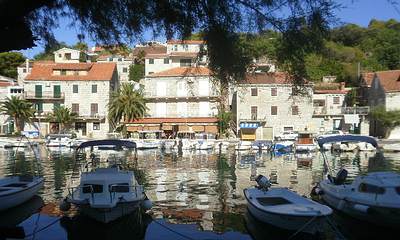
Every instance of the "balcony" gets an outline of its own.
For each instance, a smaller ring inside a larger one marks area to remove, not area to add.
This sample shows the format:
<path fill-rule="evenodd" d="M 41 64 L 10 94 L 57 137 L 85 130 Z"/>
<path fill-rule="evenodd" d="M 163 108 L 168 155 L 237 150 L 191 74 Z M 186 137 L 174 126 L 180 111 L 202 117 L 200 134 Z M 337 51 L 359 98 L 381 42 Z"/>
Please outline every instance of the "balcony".
<path fill-rule="evenodd" d="M 65 97 L 64 93 L 61 93 L 55 94 L 52 92 L 44 92 L 40 93 L 30 92 L 25 92 L 24 94 L 24 98 L 28 100 L 46 100 L 57 101 L 61 101 L 65 99 Z"/>
<path fill-rule="evenodd" d="M 105 120 L 106 116 L 105 115 L 101 115 L 97 113 L 95 114 L 79 114 L 77 118 L 79 120 L 84 120 L 82 121 L 89 120 L 97 120 L 101 121 Z"/>
<path fill-rule="evenodd" d="M 186 96 L 176 96 L 178 95 L 173 96 L 169 95 L 161 96 L 157 96 L 157 95 L 150 92 L 145 91 L 144 94 L 145 99 L 149 102 L 153 102 L 162 101 L 171 102 L 179 100 L 197 101 L 201 101 L 205 100 L 208 101 L 212 100 L 216 100 L 221 96 L 217 94 L 216 93 L 212 93 L 208 95 L 196 95 L 194 96 L 189 94 Z"/>
<path fill-rule="evenodd" d="M 370 108 L 369 106 L 364 106 L 362 107 L 343 107 L 342 110 L 342 114 L 352 114 L 367 115 L 369 114 Z"/>
<path fill-rule="evenodd" d="M 325 106 L 319 106 L 317 107 L 313 107 L 313 115 L 325 115 L 327 114 L 327 110 Z"/>

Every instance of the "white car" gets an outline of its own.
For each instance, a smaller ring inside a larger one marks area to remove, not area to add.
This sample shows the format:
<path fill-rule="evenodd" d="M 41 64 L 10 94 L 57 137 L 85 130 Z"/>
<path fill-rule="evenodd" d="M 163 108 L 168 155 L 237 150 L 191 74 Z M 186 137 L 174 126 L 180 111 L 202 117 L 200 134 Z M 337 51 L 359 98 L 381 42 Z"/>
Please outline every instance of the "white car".
<path fill-rule="evenodd" d="M 330 130 L 332 131 L 328 131 L 318 136 L 318 138 L 322 138 L 327 137 L 338 135 L 342 135 L 344 134 L 343 131 L 339 130 Z"/>
<path fill-rule="evenodd" d="M 294 131 L 284 131 L 283 133 L 276 136 L 275 137 L 276 140 L 279 141 L 284 141 L 291 140 L 295 141 L 297 139 L 298 135 L 298 133 Z"/>

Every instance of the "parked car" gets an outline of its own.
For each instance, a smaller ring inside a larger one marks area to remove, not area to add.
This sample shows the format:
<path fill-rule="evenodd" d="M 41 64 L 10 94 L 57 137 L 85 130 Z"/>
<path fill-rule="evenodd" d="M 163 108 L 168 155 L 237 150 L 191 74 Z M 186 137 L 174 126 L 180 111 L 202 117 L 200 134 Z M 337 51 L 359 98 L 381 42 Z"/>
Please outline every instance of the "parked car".
<path fill-rule="evenodd" d="M 279 141 L 287 140 L 291 140 L 295 141 L 297 139 L 298 135 L 298 133 L 294 131 L 284 131 L 283 133 L 276 136 L 275 137 L 276 140 Z"/>
<path fill-rule="evenodd" d="M 321 138 L 332 136 L 339 135 L 343 135 L 344 133 L 343 131 L 339 130 L 330 130 L 332 131 L 328 131 L 318 136 L 318 139 Z"/>

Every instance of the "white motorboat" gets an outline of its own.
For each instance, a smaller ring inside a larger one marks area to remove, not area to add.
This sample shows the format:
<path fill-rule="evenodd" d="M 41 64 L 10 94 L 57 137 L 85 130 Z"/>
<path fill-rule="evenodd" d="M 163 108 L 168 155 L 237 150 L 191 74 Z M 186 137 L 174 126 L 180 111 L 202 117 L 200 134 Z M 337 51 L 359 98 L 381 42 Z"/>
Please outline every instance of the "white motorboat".
<path fill-rule="evenodd" d="M 382 149 L 387 152 L 400 152 L 400 143 L 392 143 L 390 144 L 386 144 L 382 145 Z"/>
<path fill-rule="evenodd" d="M 298 135 L 295 145 L 295 151 L 298 152 L 312 152 L 317 150 L 318 148 L 314 141 L 312 133 L 306 132 L 299 132 Z"/>
<path fill-rule="evenodd" d="M 133 141 L 135 142 L 138 150 L 154 149 L 163 147 L 164 143 L 162 139 L 162 137 L 163 131 L 157 130 L 143 130 L 145 131 L 140 131 L 132 133 L 132 138 L 131 138 L 127 140 Z"/>
<path fill-rule="evenodd" d="M 209 150 L 213 149 L 215 142 L 215 135 L 211 134 L 203 133 L 197 133 L 196 132 L 195 137 L 197 140 L 196 149 L 199 150 Z"/>
<path fill-rule="evenodd" d="M 49 139 L 46 144 L 47 147 L 70 147 L 73 143 L 71 139 L 63 137 L 64 138 L 59 137 L 54 139 Z"/>
<path fill-rule="evenodd" d="M 259 187 L 245 189 L 244 194 L 247 201 L 248 210 L 254 217 L 263 222 L 284 229 L 309 233 L 314 234 L 319 231 L 323 231 L 323 226 L 326 220 L 326 217 L 332 214 L 332 209 L 327 206 L 318 203 L 303 197 L 292 191 L 286 188 L 269 188 L 271 185 L 266 177 L 259 175 L 256 179 Z"/>
<path fill-rule="evenodd" d="M 174 149 L 191 150 L 195 149 L 197 144 L 197 140 L 195 138 L 195 132 L 193 131 L 179 131 L 177 134 L 177 139 L 178 137 L 175 147 L 174 145 Z"/>
<path fill-rule="evenodd" d="M 237 145 L 235 146 L 235 150 L 238 151 L 247 151 L 251 149 L 252 147 L 252 142 L 250 141 L 239 141 Z"/>
<path fill-rule="evenodd" d="M 349 142 L 343 141 L 345 142 L 337 142 L 332 144 L 332 150 L 342 152 L 349 152 L 356 151 L 358 149 L 358 145 L 355 143 Z"/>
<path fill-rule="evenodd" d="M 364 142 L 359 142 L 358 144 L 357 142 L 357 147 L 359 151 L 375 151 L 376 149 L 372 144 Z"/>
<path fill-rule="evenodd" d="M 145 208 L 150 208 L 151 203 L 145 195 L 143 186 L 138 184 L 133 172 L 120 170 L 116 164 L 110 167 L 93 169 L 82 173 L 80 179 L 79 185 L 68 188 L 70 192 L 59 207 L 64 211 L 69 210 L 71 204 L 76 205 L 81 213 L 103 223 L 107 223 L 129 214 L 137 210 L 142 206 Z M 87 147 L 114 145 L 119 148 L 135 148 L 135 143 L 130 141 L 118 140 L 98 140 L 82 143 L 76 150 L 78 151 Z M 86 165 L 87 171 L 90 167 Z"/>
<path fill-rule="evenodd" d="M 20 148 L 33 147 L 38 145 L 37 142 L 33 142 L 26 138 L 26 137 L 20 138 L 6 138 L 1 140 L 2 144 L 1 144 L 3 148 Z"/>
<path fill-rule="evenodd" d="M 321 181 L 316 188 L 315 192 L 321 195 L 322 199 L 330 206 L 353 217 L 379 225 L 389 227 L 399 227 L 400 219 L 400 174 L 392 172 L 373 172 L 363 176 L 357 176 L 351 184 L 344 184 L 348 173 L 344 168 L 338 172 L 336 177 L 332 177 L 328 174 L 328 179 Z"/>
<path fill-rule="evenodd" d="M 14 207 L 27 201 L 33 197 L 43 187 L 44 181 L 43 177 L 16 176 L 9 177 L 5 177 L 0 179 L 0 211 L 8 209 Z"/>

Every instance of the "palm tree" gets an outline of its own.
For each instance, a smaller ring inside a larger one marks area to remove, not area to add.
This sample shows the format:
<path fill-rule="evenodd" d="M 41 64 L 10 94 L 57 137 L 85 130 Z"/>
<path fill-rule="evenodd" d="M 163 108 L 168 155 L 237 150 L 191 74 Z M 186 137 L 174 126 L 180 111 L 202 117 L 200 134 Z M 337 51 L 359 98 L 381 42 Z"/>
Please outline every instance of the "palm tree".
<path fill-rule="evenodd" d="M 109 111 L 108 116 L 109 120 L 115 130 L 122 118 L 126 121 L 143 118 L 147 110 L 146 103 L 144 98 L 141 92 L 134 89 L 133 85 L 129 83 L 123 83 L 120 88 L 112 93 L 110 101 L 108 105 Z"/>
<path fill-rule="evenodd" d="M 63 133 L 63 132 L 71 127 L 72 123 L 74 123 L 76 119 L 78 113 L 72 112 L 69 108 L 62 106 L 55 108 L 52 113 L 50 113 L 47 117 L 47 121 L 59 123 L 60 127 L 59 129 L 59 133 Z"/>
<path fill-rule="evenodd" d="M 11 98 L 6 97 L 6 101 L 1 104 L 0 110 L 2 114 L 4 114 L 8 115 L 14 119 L 14 121 L 16 128 L 17 132 L 21 132 L 24 128 L 25 123 L 30 123 L 32 119 L 34 116 L 35 110 L 32 105 L 31 103 L 24 99 L 20 99 L 19 97 L 15 96 L 11 96 Z"/>

